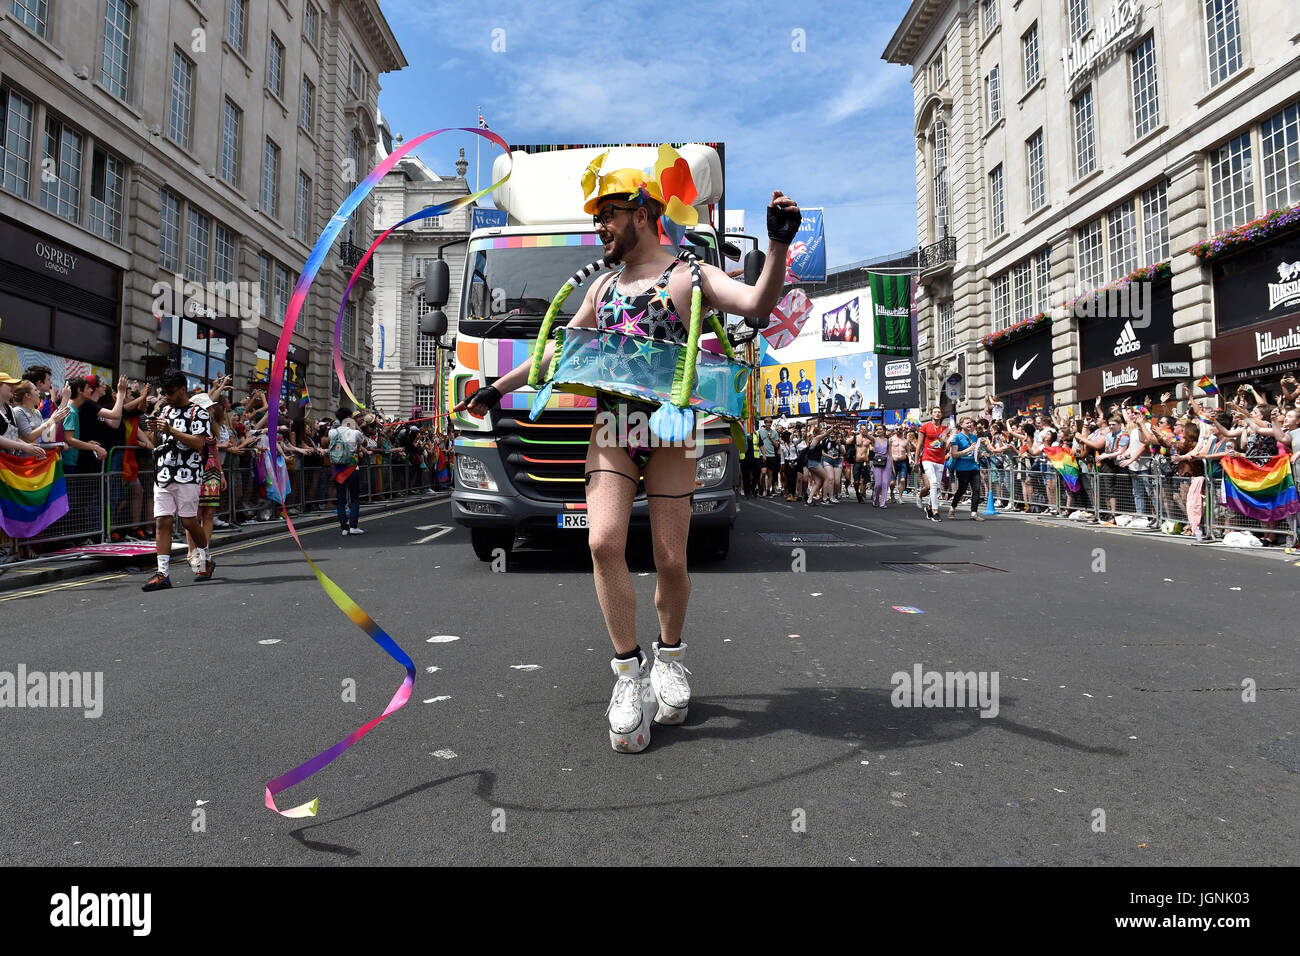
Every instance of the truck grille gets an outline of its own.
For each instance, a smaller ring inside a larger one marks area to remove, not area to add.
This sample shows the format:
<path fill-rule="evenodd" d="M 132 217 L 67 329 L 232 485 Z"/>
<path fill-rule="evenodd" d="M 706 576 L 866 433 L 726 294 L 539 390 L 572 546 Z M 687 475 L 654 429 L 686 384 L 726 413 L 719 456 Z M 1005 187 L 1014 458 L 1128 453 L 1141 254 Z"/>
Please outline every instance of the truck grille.
<path fill-rule="evenodd" d="M 595 410 L 571 411 L 547 410 L 534 422 L 528 420 L 527 410 L 499 410 L 496 424 L 497 446 L 514 486 L 522 496 L 536 500 L 555 502 L 585 502 L 584 468 L 595 417 Z"/>

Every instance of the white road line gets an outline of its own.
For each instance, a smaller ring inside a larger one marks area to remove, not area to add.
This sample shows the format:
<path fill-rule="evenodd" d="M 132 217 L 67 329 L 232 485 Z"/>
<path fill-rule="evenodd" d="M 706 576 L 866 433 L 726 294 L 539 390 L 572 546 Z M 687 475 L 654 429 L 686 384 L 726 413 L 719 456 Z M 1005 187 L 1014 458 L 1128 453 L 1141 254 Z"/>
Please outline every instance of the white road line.
<path fill-rule="evenodd" d="M 898 540 L 897 537 L 877 530 L 858 525 L 840 521 L 821 515 L 816 515 L 819 519 L 853 528 L 870 533 L 892 540 Z"/>

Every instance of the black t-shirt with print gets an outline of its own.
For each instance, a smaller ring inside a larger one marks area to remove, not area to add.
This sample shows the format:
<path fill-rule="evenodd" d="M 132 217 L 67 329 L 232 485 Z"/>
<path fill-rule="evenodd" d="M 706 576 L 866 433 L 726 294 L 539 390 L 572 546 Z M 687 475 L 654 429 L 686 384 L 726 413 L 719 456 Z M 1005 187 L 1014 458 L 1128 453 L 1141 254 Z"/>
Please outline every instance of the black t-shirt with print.
<path fill-rule="evenodd" d="M 202 482 L 204 455 L 203 448 L 192 449 L 182 443 L 175 436 L 165 435 L 154 450 L 155 472 L 155 484 L 162 486 L 173 484 L 198 484 Z M 159 415 L 166 418 L 170 426 L 177 431 L 192 435 L 211 435 L 211 423 L 209 413 L 197 405 L 191 403 L 179 408 L 168 405 L 163 408 Z"/>

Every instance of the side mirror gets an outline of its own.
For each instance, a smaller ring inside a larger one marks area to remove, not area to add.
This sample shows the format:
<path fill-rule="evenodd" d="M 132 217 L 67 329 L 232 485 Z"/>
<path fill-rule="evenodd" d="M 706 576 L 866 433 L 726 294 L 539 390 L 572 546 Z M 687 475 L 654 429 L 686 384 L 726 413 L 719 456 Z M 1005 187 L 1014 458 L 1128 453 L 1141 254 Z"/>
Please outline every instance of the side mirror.
<path fill-rule="evenodd" d="M 425 296 L 426 304 L 436 309 L 446 305 L 449 297 L 449 264 L 440 258 L 427 264 L 425 279 Z"/>
<path fill-rule="evenodd" d="M 737 245 L 729 241 L 723 241 L 721 248 L 723 253 L 727 259 L 740 261 L 742 255 L 741 250 Z"/>
<path fill-rule="evenodd" d="M 448 320 L 446 314 L 440 307 L 419 317 L 419 330 L 421 334 L 434 337 L 439 339 L 448 329 Z"/>
<path fill-rule="evenodd" d="M 766 254 L 758 250 L 753 250 L 744 257 L 744 279 L 745 283 L 752 286 L 756 285 L 765 264 Z"/>

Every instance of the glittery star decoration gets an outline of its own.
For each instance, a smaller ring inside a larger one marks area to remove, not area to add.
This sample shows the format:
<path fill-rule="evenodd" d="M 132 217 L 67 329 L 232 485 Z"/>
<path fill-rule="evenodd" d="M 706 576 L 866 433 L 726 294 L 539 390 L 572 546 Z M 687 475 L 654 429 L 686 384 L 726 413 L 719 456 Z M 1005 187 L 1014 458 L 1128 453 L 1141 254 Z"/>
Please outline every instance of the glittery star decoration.
<path fill-rule="evenodd" d="M 631 363 L 637 356 L 637 348 L 635 343 L 626 338 L 616 341 L 612 336 L 609 340 L 609 345 L 614 347 L 602 350 L 600 357 L 602 370 L 611 376 L 627 378 L 632 375 Z M 632 345 L 631 351 L 627 350 L 629 345 Z"/>
<path fill-rule="evenodd" d="M 668 286 L 665 285 L 656 289 L 654 293 L 654 298 L 666 308 L 670 305 L 670 294 Z"/>
<path fill-rule="evenodd" d="M 624 312 L 628 310 L 628 300 L 621 292 L 614 288 L 611 297 L 606 305 L 612 310 L 614 317 L 618 317 Z"/>
<path fill-rule="evenodd" d="M 645 338 L 636 343 L 635 357 L 640 358 L 652 366 L 654 361 L 653 356 L 666 350 L 662 346 L 655 344 L 655 340 L 649 338 Z"/>
<path fill-rule="evenodd" d="M 642 310 L 641 312 L 635 315 L 625 315 L 624 320 L 609 327 L 613 330 L 630 335 L 644 336 L 647 335 L 646 331 L 640 327 L 639 322 L 646 315 L 646 310 Z M 630 310 L 624 310 L 630 313 Z"/>

